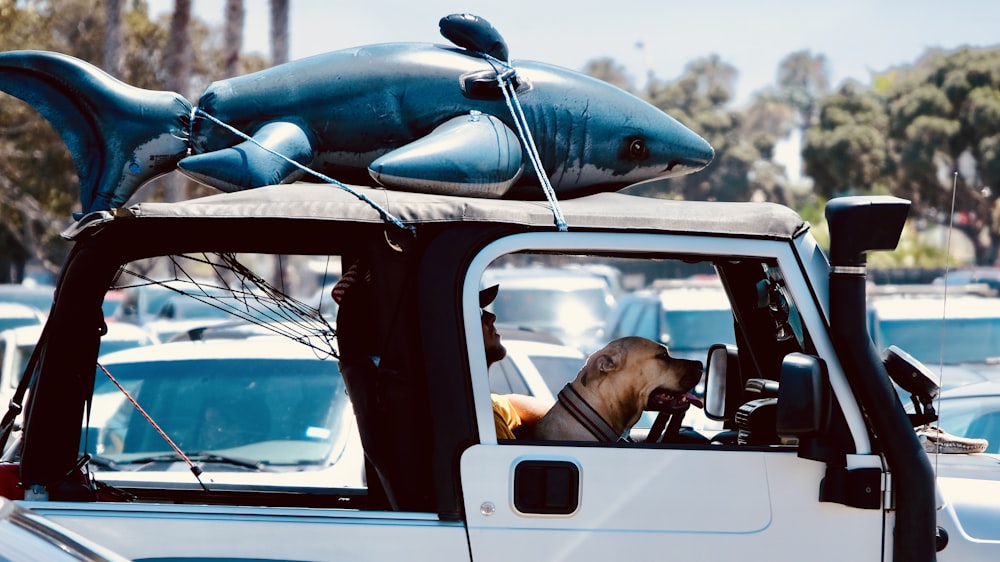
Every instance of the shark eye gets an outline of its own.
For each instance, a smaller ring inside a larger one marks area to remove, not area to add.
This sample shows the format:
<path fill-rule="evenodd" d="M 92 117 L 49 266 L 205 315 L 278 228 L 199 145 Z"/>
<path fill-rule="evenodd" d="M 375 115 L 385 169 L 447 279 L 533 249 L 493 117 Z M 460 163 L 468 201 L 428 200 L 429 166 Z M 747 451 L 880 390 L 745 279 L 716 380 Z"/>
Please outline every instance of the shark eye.
<path fill-rule="evenodd" d="M 649 149 L 644 139 L 632 137 L 626 140 L 623 150 L 622 157 L 626 160 L 636 162 L 646 160 L 649 156 Z"/>

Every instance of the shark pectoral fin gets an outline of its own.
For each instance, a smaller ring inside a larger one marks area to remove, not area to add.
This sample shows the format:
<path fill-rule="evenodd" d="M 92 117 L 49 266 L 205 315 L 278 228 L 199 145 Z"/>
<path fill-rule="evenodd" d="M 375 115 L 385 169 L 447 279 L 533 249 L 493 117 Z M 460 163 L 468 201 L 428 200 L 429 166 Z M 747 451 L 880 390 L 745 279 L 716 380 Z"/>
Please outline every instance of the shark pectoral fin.
<path fill-rule="evenodd" d="M 428 135 L 381 156 L 369 166 L 370 175 L 382 186 L 394 189 L 476 197 L 499 198 L 519 179 L 522 171 L 522 149 L 517 135 L 498 118 L 474 111 L 469 114 L 453 118 L 441 124 Z"/>
<path fill-rule="evenodd" d="M 297 124 L 285 121 L 275 121 L 264 124 L 253 135 L 253 141 L 248 140 L 232 147 L 187 157 L 178 162 L 178 168 L 186 175 L 199 182 L 226 192 L 231 192 L 294 181 L 303 175 L 303 171 L 282 156 L 304 166 L 311 164 L 315 153 L 311 135 L 303 128 Z"/>
<path fill-rule="evenodd" d="M 26 102 L 47 119 L 60 134 L 73 160 L 78 174 L 82 215 L 90 212 L 120 207 L 147 181 L 170 171 L 187 150 L 187 130 L 191 105 L 180 94 L 140 89 L 121 82 L 97 67 L 68 55 L 44 51 L 8 51 L 0 54 L 0 89 Z"/>

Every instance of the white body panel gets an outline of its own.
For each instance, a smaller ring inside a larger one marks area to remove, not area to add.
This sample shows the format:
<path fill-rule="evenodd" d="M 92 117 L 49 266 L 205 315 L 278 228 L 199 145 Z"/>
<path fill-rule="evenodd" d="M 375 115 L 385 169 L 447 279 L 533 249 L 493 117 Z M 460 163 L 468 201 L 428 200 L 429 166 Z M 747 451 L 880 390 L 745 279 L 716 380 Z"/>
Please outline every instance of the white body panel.
<path fill-rule="evenodd" d="M 179 559 L 338 560 L 383 562 L 388 560 L 439 561 L 469 560 L 469 556 L 464 527 L 461 523 L 443 523 L 430 514 L 367 512 L 330 509 L 233 507 L 227 506 L 84 504 L 53 502 L 19 502 L 20 504 L 97 543 L 108 546 L 129 559 Z"/>
<path fill-rule="evenodd" d="M 646 448 L 489 446 L 481 445 L 468 449 L 462 459 L 462 478 L 473 558 L 478 561 L 501 560 L 611 560 L 641 554 L 653 557 L 667 552 L 672 560 L 741 559 L 750 560 L 879 560 L 882 552 L 882 511 L 858 509 L 816 501 L 825 466 L 821 463 L 800 459 L 792 452 L 655 449 Z M 558 460 L 572 462 L 580 468 L 580 502 L 577 511 L 566 516 L 519 513 L 513 504 L 514 466 L 526 460 Z M 483 504 L 493 506 L 496 512 L 484 516 Z"/>

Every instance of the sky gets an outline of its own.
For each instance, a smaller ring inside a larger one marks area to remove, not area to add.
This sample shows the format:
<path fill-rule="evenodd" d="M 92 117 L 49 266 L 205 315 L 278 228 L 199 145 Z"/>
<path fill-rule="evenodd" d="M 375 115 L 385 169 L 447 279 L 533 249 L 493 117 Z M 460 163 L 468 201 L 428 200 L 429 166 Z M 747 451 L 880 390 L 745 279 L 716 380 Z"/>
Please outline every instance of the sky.
<path fill-rule="evenodd" d="M 827 57 L 832 87 L 849 77 L 869 85 L 871 73 L 913 63 L 929 48 L 955 49 L 963 46 L 1000 47 L 1000 0 L 840 0 L 836 2 L 792 0 L 630 0 L 625 2 L 602 0 L 366 0 L 349 3 L 332 0 L 290 0 L 290 59 L 296 59 L 333 50 L 383 42 L 417 42 L 448 43 L 438 32 L 438 19 L 452 13 L 473 13 L 488 20 L 506 39 L 512 59 L 532 59 L 580 71 L 588 61 L 608 57 L 622 65 L 636 86 L 642 86 L 649 71 L 663 81 L 679 77 L 688 62 L 715 54 L 739 71 L 735 105 L 746 103 L 753 93 L 774 84 L 779 61 L 795 51 L 806 50 Z M 269 56 L 269 0 L 244 0 L 246 13 L 243 50 Z M 195 15 L 211 24 L 221 25 L 225 0 L 193 0 Z M 174 0 L 147 0 L 153 17 L 171 11 Z"/>

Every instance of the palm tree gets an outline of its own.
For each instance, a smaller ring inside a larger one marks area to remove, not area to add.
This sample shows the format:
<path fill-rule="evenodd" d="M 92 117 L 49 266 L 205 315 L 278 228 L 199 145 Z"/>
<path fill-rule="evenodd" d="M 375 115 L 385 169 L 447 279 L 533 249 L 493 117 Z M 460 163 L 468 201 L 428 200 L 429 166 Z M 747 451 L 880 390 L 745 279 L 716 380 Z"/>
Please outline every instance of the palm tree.
<path fill-rule="evenodd" d="M 225 55 L 225 70 L 226 76 L 236 76 L 239 72 L 240 51 L 242 47 L 245 10 L 243 0 L 227 0 L 225 7 L 225 39 L 224 43 Z"/>
<path fill-rule="evenodd" d="M 276 65 L 284 63 L 289 60 L 289 27 L 288 23 L 289 9 L 289 0 L 270 0 L 271 14 L 271 44 L 272 64 Z"/>
<path fill-rule="evenodd" d="M 124 0 L 106 0 L 105 4 L 106 12 L 106 27 L 103 57 L 104 70 L 116 78 L 122 79 L 124 72 L 124 27 L 123 23 L 124 9 Z"/>
<path fill-rule="evenodd" d="M 818 101 L 829 92 L 829 67 L 826 57 L 821 54 L 813 54 L 807 50 L 802 50 L 790 54 L 780 62 L 778 72 L 778 86 L 782 96 L 787 103 L 797 110 L 800 120 L 800 127 L 804 133 L 818 116 L 817 111 Z"/>
<path fill-rule="evenodd" d="M 170 26 L 166 62 L 168 74 L 168 88 L 186 97 L 189 89 L 188 84 L 191 72 L 191 49 L 189 33 L 192 4 L 191 0 L 175 0 L 174 9 Z M 181 174 L 175 172 L 168 175 L 164 184 L 164 199 L 169 202 L 174 202 L 186 199 L 187 183 L 185 179 Z"/>

